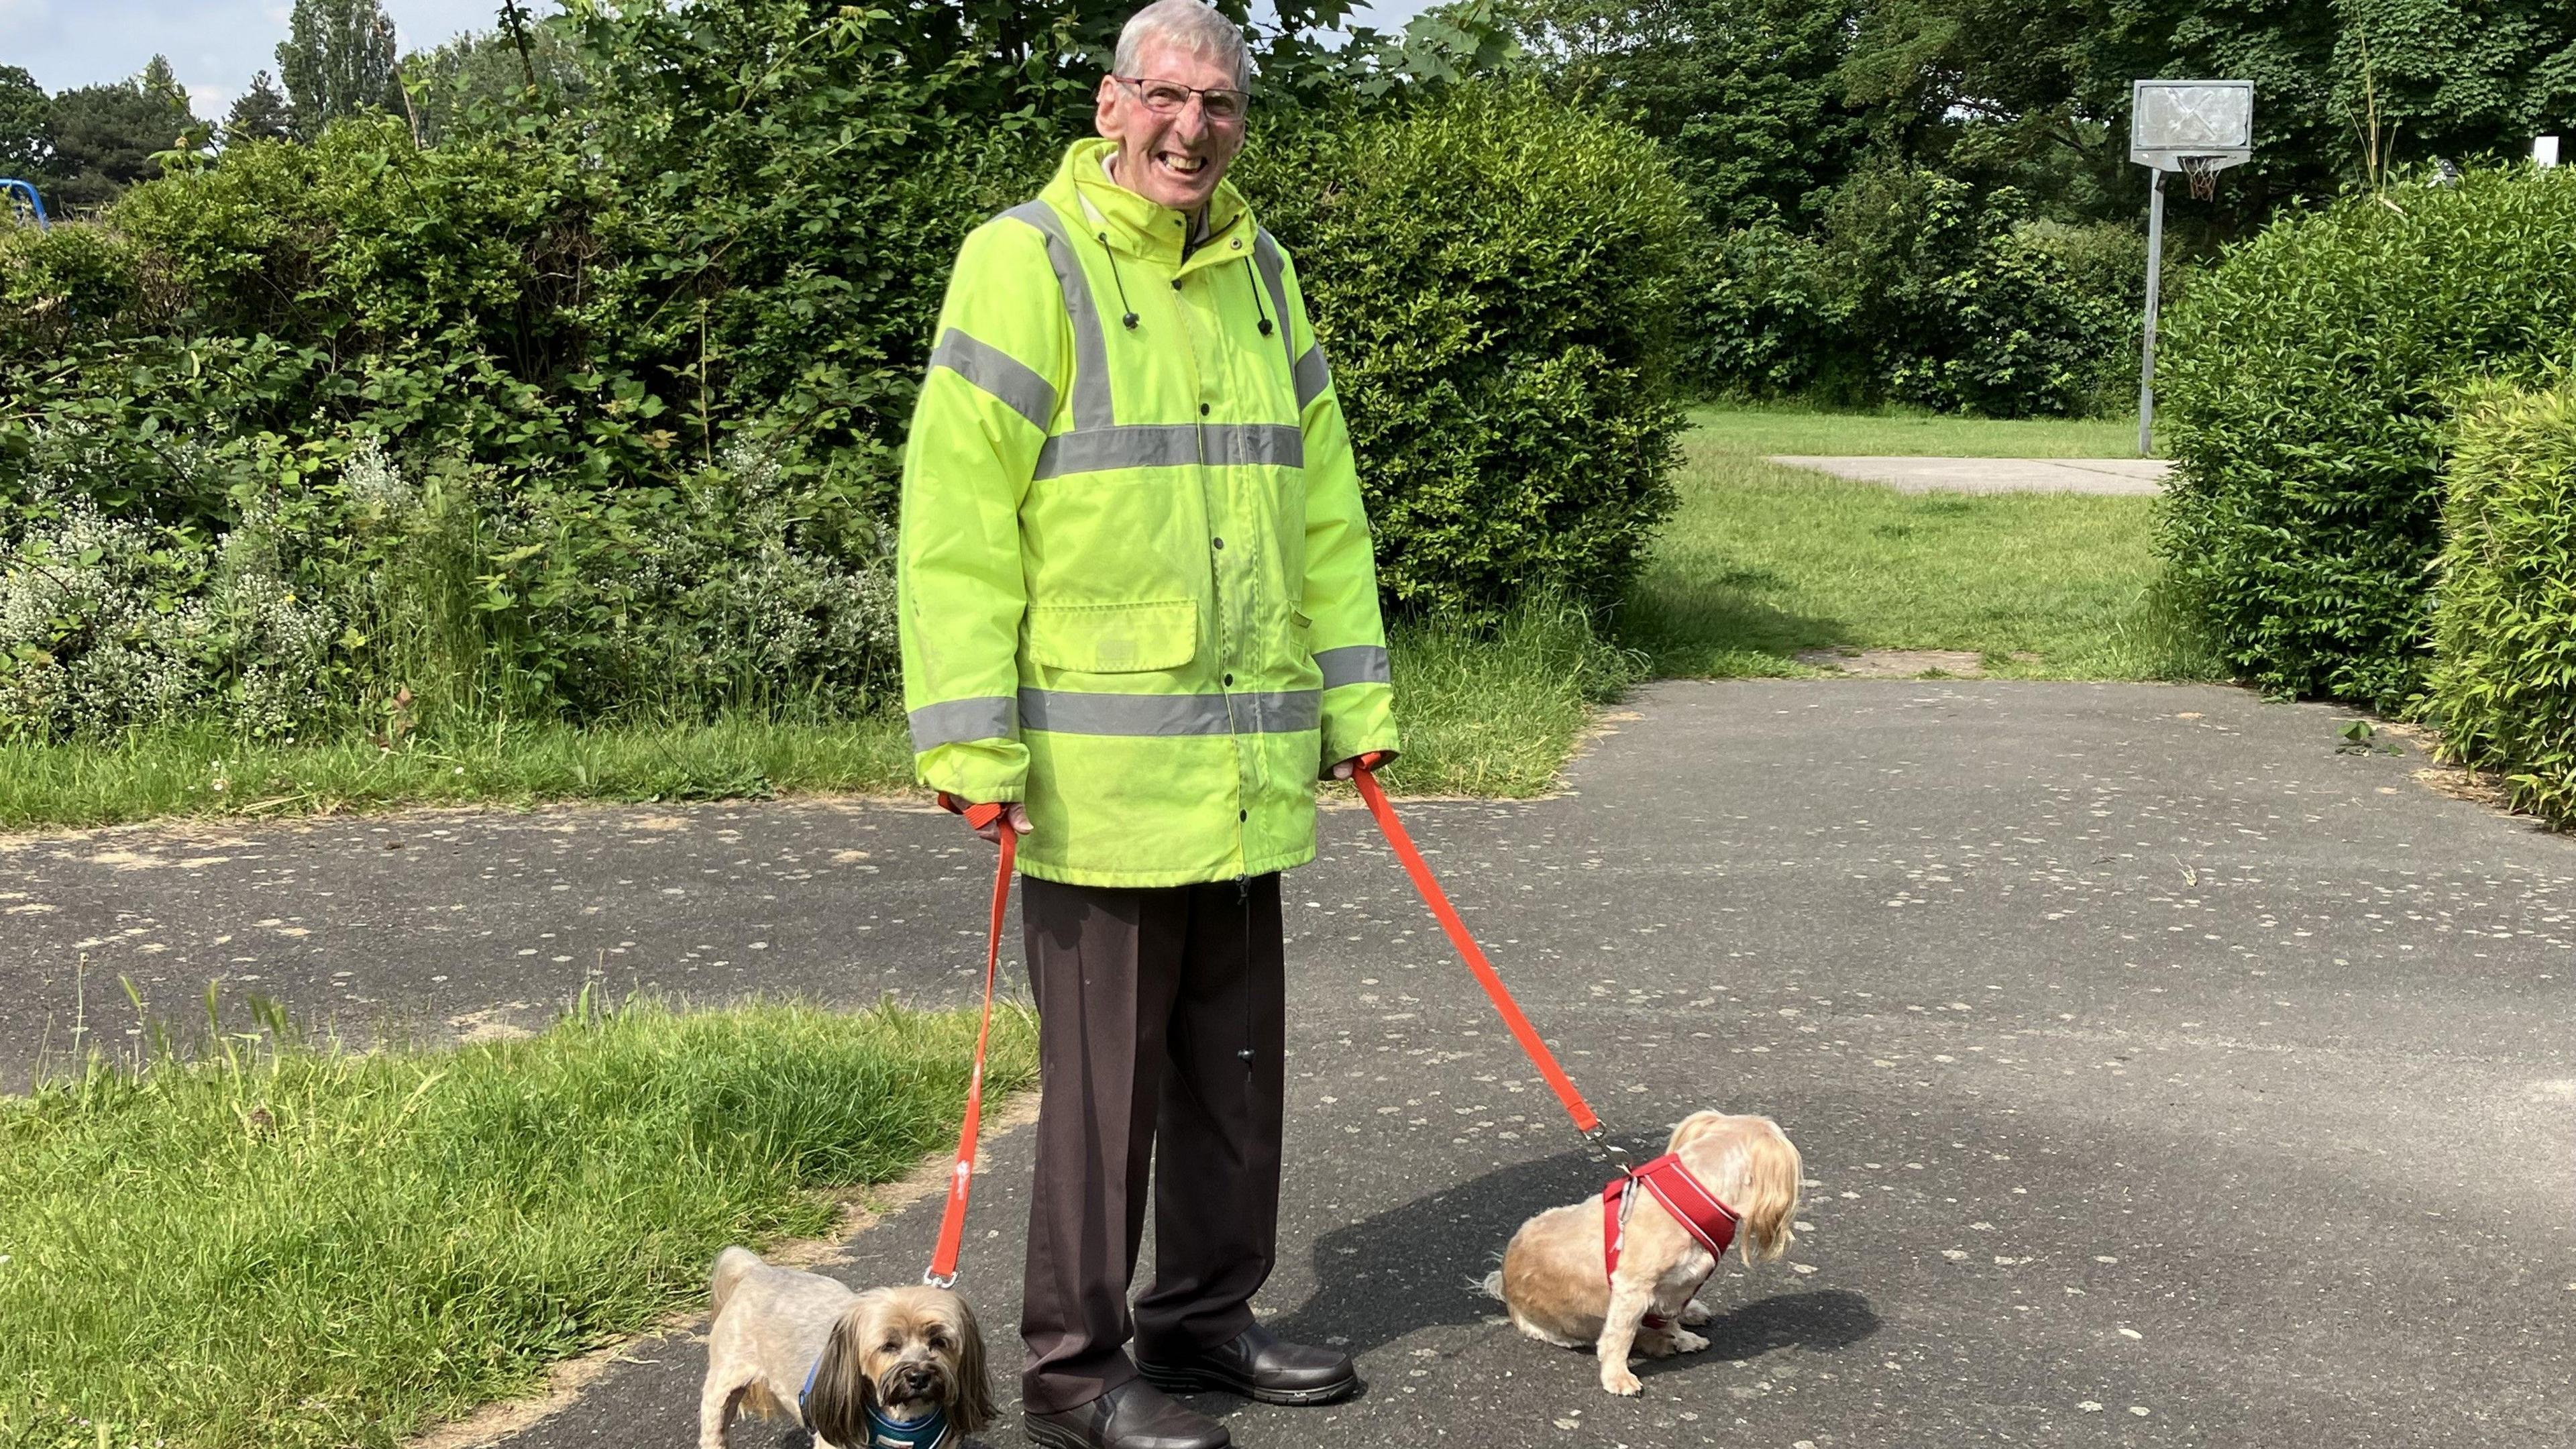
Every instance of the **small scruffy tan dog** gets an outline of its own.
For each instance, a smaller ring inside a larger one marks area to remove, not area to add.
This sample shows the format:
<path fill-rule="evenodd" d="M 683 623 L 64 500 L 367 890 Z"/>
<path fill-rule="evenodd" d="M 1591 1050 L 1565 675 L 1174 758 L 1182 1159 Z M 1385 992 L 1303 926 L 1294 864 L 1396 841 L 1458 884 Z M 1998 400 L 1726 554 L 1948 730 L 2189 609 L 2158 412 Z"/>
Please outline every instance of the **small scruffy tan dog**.
<path fill-rule="evenodd" d="M 1641 1386 L 1628 1364 L 1632 1347 L 1652 1358 L 1705 1349 L 1709 1340 L 1689 1330 L 1712 1317 L 1693 1297 L 1715 1270 L 1725 1243 L 1712 1253 L 1700 1231 L 1687 1226 L 1668 1208 L 1663 1192 L 1634 1189 L 1607 1209 L 1601 1196 L 1536 1214 L 1517 1231 L 1505 1251 L 1503 1267 L 1484 1282 L 1488 1292 L 1506 1303 L 1512 1320 L 1526 1335 L 1564 1348 L 1595 1348 L 1602 1388 L 1615 1395 L 1634 1395 Z M 1732 1219 L 1734 1245 L 1748 1264 L 1779 1258 L 1791 1246 L 1802 1173 L 1800 1154 L 1770 1118 L 1703 1111 L 1686 1118 L 1673 1133 L 1666 1150 L 1688 1173 L 1675 1190 L 1687 1195 L 1691 1179 L 1717 1199 L 1719 1220 Z M 1615 1273 L 1606 1267 L 1605 1236 L 1615 1232 L 1620 1242 Z"/>
<path fill-rule="evenodd" d="M 965 1301 L 953 1292 L 929 1287 L 878 1288 L 859 1293 L 828 1277 L 770 1265 L 745 1248 L 729 1246 L 716 1259 L 711 1282 L 714 1317 L 709 1334 L 709 1365 L 701 1400 L 700 1449 L 725 1449 L 727 1432 L 741 1409 L 811 1429 L 819 1449 L 874 1449 L 882 1444 L 947 1449 L 988 1424 L 993 1416 L 981 1330 Z"/>

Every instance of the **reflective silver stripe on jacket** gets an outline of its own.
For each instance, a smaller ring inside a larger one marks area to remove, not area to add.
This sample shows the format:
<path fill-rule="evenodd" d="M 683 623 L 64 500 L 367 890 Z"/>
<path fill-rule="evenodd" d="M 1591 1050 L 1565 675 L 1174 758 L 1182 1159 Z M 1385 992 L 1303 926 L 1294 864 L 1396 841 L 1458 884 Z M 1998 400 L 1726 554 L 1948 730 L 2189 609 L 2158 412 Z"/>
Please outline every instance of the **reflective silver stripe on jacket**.
<path fill-rule="evenodd" d="M 1297 361 L 1294 368 L 1297 405 L 1301 413 L 1330 386 L 1331 378 L 1324 354 L 1318 341 Z"/>
<path fill-rule="evenodd" d="M 923 753 L 942 745 L 1014 737 L 1016 733 L 1014 709 L 1016 701 L 1010 697 L 972 697 L 937 702 L 909 712 L 908 719 L 915 754 Z"/>
<path fill-rule="evenodd" d="M 1074 339 L 1075 361 L 1071 402 L 1072 419 L 1076 429 L 1105 428 L 1115 423 L 1105 337 L 1101 317 L 1061 218 L 1048 203 L 1037 199 L 1002 213 L 1037 229 L 1046 237 L 1048 257 L 1057 278 Z"/>
<path fill-rule="evenodd" d="M 1050 437 L 1042 444 L 1032 477 L 1038 479 L 1127 468 L 1209 465 L 1268 465 L 1303 467 L 1303 434 L 1297 426 L 1281 424 L 1136 424 L 1076 431 Z"/>
<path fill-rule="evenodd" d="M 1289 318 L 1288 302 L 1284 284 L 1285 260 L 1271 234 L 1265 228 L 1257 230 L 1254 243 L 1256 264 L 1270 296 L 1285 357 L 1293 374 L 1298 363 Z"/>
<path fill-rule="evenodd" d="M 1020 720 L 1025 728 L 1056 733 L 1107 736 L 1181 736 L 1241 733 L 1291 733 L 1318 729 L 1320 717 L 1320 691 L 1308 690 L 1279 692 L 1195 695 L 1106 694 L 1023 688 L 1018 695 Z"/>
<path fill-rule="evenodd" d="M 1023 416 L 1043 433 L 1050 427 L 1057 394 L 1051 382 L 1013 356 L 954 327 L 944 330 L 930 358 L 931 368 L 945 367 Z"/>
<path fill-rule="evenodd" d="M 1313 657 L 1322 674 L 1324 689 L 1364 683 L 1391 683 L 1391 666 L 1387 649 L 1381 646 L 1359 645 L 1334 648 L 1316 652 Z"/>

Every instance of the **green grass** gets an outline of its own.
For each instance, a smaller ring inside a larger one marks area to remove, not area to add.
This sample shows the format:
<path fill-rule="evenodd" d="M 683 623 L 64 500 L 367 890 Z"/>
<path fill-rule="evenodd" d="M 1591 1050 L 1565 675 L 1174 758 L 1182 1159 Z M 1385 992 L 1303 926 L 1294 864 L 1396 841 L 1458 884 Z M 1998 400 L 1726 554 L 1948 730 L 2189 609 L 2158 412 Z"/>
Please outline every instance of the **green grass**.
<path fill-rule="evenodd" d="M 364 740 L 311 744 L 250 743 L 217 729 L 170 730 L 94 745 L 0 744 L 0 828 L 83 827 L 170 816 L 304 814 L 418 805 L 525 804 L 564 799 L 614 800 L 756 798 L 785 793 L 886 790 L 910 783 L 910 749 L 900 719 L 872 716 L 845 723 L 816 725 L 733 720 L 711 725 L 577 728 L 558 724 L 517 725 L 411 740 L 388 752 Z"/>
<path fill-rule="evenodd" d="M 2135 418 L 2000 420 L 1941 415 L 1894 408 L 1869 413 L 1824 411 L 1791 405 L 1704 405 L 1691 411 L 1694 446 L 1719 452 L 1750 455 L 1827 456 L 2090 457 L 2136 457 Z"/>
<path fill-rule="evenodd" d="M 726 1243 L 817 1234 L 833 1221 L 833 1190 L 896 1178 L 953 1141 L 975 1026 L 971 1015 L 874 1010 L 849 1016 L 782 1004 L 689 1014 L 642 1002 L 609 1013 L 579 1013 L 534 1039 L 438 1050 L 235 1049 L 227 1059 L 130 1071 L 97 1066 L 0 1105 L 0 1443 L 44 1449 L 155 1445 L 281 1449 L 395 1445 L 427 1424 L 535 1387 L 545 1366 L 635 1331 L 699 1300 L 712 1254 Z M 1033 1032 L 1024 1013 L 996 1021 L 995 1090 L 1013 1090 L 1033 1080 Z M 1016 1257 L 986 1249 L 977 1273 L 1016 1272 Z"/>
<path fill-rule="evenodd" d="M 1642 659 L 1605 642 L 1580 608 L 1538 600 L 1525 605 L 1491 628 L 1471 630 L 1428 622 L 1397 630 L 1393 640 L 1393 675 L 1405 751 L 1384 778 L 1392 794 L 1447 794 L 1523 798 L 1548 791 L 1596 705 L 1614 698 L 1640 675 Z"/>
<path fill-rule="evenodd" d="M 2158 585 L 2162 569 L 2150 550 L 2151 499 L 2054 494 L 1916 495 L 1767 463 L 1738 450 L 1742 435 L 1711 429 L 1691 435 L 1678 485 L 1682 500 L 1620 618 L 1622 641 L 1645 651 L 1658 675 L 1694 677 L 1786 676 L 1816 672 L 1793 658 L 1801 650 L 1841 647 L 1972 651 L 1996 676 L 2087 679 L 2208 679 L 2222 677 L 2215 660 L 2177 620 Z M 1986 423 L 1981 427 L 2053 430 L 2066 424 Z"/>

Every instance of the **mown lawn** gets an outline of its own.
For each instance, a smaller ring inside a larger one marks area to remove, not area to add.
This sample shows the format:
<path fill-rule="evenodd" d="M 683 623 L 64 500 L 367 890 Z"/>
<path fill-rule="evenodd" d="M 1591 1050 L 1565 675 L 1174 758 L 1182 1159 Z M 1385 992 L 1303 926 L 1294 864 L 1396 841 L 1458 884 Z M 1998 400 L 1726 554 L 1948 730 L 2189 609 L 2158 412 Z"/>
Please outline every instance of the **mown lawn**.
<path fill-rule="evenodd" d="M 397 1444 L 429 1423 L 532 1389 L 548 1364 L 625 1336 L 702 1299 L 708 1263 L 724 1244 L 816 1235 L 835 1220 L 840 1190 L 897 1178 L 954 1141 L 976 1026 L 973 1016 L 759 1005 L 685 1014 L 643 1002 L 605 1013 L 578 1012 L 534 1039 L 432 1050 L 239 1049 L 198 1064 L 87 1070 L 0 1105 L 0 1443 L 32 1449 L 319 1449 Z M 1033 1029 L 1022 1012 L 997 1018 L 993 1090 L 1008 1093 L 1034 1080 Z"/>
<path fill-rule="evenodd" d="M 1784 676 L 1818 672 L 1794 658 L 1799 651 L 1832 648 L 1957 650 L 1979 654 L 1986 673 L 2007 677 L 2098 679 L 2205 679 L 2219 677 L 2214 663 L 2176 616 L 2158 586 L 2162 568 L 2150 549 L 2152 499 L 2051 494 L 1916 495 L 1765 462 L 1762 452 L 1990 456 L 2085 456 L 2087 438 L 2105 424 L 1802 414 L 1771 410 L 1701 410 L 1678 482 L 1681 501 L 1619 621 L 1622 642 L 1644 651 L 1657 675 L 1692 677 Z"/>

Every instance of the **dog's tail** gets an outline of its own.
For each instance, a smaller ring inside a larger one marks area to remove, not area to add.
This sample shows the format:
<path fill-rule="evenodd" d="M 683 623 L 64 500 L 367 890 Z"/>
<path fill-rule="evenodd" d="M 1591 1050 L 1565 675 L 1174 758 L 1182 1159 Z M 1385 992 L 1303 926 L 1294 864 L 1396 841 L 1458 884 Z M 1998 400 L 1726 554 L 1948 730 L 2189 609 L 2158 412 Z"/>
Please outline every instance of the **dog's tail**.
<path fill-rule="evenodd" d="M 1759 1117 L 1759 1126 L 1747 1136 L 1743 1200 L 1736 1206 L 1743 1231 L 1738 1244 L 1745 1264 L 1760 1261 L 1775 1260 L 1787 1252 L 1794 1242 L 1793 1219 L 1798 1206 L 1803 1169 L 1799 1151 L 1772 1120 Z"/>
<path fill-rule="evenodd" d="M 1498 1268 L 1485 1276 L 1478 1285 L 1484 1294 L 1494 1300 L 1507 1302 L 1504 1286 L 1504 1276 L 1502 1270 Z"/>
<path fill-rule="evenodd" d="M 711 1311 L 720 1314 L 736 1286 L 751 1271 L 765 1266 L 764 1261 L 751 1251 L 739 1246 L 730 1246 L 721 1251 L 716 1258 L 710 1281 Z"/>

